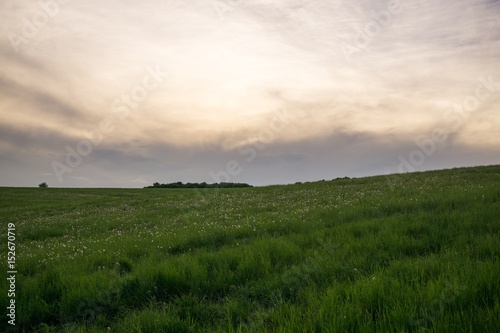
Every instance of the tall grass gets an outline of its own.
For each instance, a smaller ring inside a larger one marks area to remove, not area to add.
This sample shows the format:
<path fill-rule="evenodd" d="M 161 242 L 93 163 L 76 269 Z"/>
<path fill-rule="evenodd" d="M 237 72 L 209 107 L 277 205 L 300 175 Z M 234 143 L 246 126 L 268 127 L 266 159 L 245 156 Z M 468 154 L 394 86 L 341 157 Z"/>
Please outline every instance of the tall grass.
<path fill-rule="evenodd" d="M 4 318 L 0 323 L 0 331 L 51 332 L 384 332 L 496 332 L 500 324 L 500 261 L 500 166 L 490 166 L 358 179 L 348 179 L 283 186 L 216 190 L 208 195 L 185 189 L 25 189 L 3 188 L 0 218 L 4 226 L 1 235 L 6 243 L 6 223 L 15 223 L 17 232 L 17 314 L 15 331 Z M 7 307 L 7 292 L 1 292 L 0 305 Z M 0 249 L 2 263 L 6 261 L 6 246 Z M 8 289 L 4 278 L 0 283 L 3 291 Z"/>

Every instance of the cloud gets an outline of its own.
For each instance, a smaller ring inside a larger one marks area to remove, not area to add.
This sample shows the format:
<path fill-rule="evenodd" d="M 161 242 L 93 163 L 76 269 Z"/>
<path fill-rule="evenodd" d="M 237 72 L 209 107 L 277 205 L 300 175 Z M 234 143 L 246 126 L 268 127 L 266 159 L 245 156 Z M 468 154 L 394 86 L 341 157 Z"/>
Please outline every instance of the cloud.
<path fill-rule="evenodd" d="M 0 153 L 8 166 L 0 183 L 23 178 L 20 165 L 43 174 L 50 173 L 52 161 L 64 162 L 67 146 L 75 147 L 91 131 L 97 130 L 102 119 L 112 119 L 114 128 L 72 174 L 67 186 L 127 184 L 127 179 L 135 179 L 135 185 L 168 171 L 170 180 L 207 180 L 208 172 L 223 168 L 230 159 L 246 162 L 237 149 L 258 144 L 265 137 L 272 137 L 238 178 L 258 183 L 303 179 L 328 178 L 327 174 L 371 174 L 415 149 L 415 140 L 430 137 L 434 129 L 449 125 L 445 119 L 454 104 L 461 104 L 474 94 L 481 76 L 500 83 L 500 7 L 498 1 L 475 0 L 441 1 L 329 1 L 309 0 L 232 2 L 222 18 L 210 1 L 151 1 L 146 4 L 129 1 L 90 2 L 67 2 L 16 54 L 8 38 L 0 39 Z M 497 111 L 500 103 L 498 83 L 495 92 L 481 103 L 439 147 L 439 152 L 428 158 L 422 168 L 448 164 L 434 161 L 449 158 L 449 166 L 461 161 L 451 155 L 476 149 L 477 164 L 489 160 L 499 143 L 495 134 L 500 125 Z M 170 74 L 124 119 L 117 119 L 113 108 L 117 101 L 142 83 L 148 66 L 159 66 Z M 25 22 L 42 9 L 38 3 L 8 0 L 1 3 L 0 35 L 11 33 L 22 35 Z M 296 116 L 281 129 L 272 128 L 273 119 L 284 110 Z"/>

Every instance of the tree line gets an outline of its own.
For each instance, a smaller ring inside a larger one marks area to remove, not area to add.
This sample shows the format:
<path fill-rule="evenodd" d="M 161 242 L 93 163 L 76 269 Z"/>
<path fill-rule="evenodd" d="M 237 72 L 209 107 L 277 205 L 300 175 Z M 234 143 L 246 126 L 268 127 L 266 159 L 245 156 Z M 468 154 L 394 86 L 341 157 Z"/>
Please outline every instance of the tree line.
<path fill-rule="evenodd" d="M 244 183 L 237 183 L 225 182 L 209 184 L 205 182 L 201 183 L 189 183 L 191 182 L 186 183 L 178 182 L 165 184 L 161 184 L 156 182 L 151 186 L 147 186 L 143 188 L 235 188 L 252 187 L 254 186 Z"/>

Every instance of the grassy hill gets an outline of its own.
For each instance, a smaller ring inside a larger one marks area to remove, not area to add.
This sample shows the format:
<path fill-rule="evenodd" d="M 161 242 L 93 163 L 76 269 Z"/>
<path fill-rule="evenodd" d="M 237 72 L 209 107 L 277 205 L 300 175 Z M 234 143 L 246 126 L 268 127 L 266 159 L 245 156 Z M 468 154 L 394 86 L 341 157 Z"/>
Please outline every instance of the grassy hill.
<path fill-rule="evenodd" d="M 497 332 L 500 325 L 500 165 L 356 179 L 345 179 L 293 185 L 255 188 L 216 189 L 110 189 L 0 188 L 1 263 L 7 273 L 7 229 L 10 222 L 16 227 L 16 331 L 8 322 L 5 313 L 0 323 L 0 331 L 79 332 L 421 332 Z M 0 303 L 4 310 L 8 305 L 8 282 L 4 277 L 1 281 Z"/>

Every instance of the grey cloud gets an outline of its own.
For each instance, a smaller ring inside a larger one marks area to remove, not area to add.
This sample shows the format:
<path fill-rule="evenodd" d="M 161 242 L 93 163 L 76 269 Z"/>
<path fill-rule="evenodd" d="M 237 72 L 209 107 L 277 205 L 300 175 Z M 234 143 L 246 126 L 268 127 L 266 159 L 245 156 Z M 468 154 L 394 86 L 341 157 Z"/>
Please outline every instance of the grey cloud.
<path fill-rule="evenodd" d="M 74 171 L 61 185 L 52 177 L 33 176 L 47 172 L 47 168 L 43 167 L 50 159 L 31 156 L 32 163 L 21 168 L 26 174 L 26 182 L 42 181 L 48 179 L 52 186 L 125 186 L 138 187 L 137 183 L 125 181 L 129 179 L 144 179 L 145 185 L 158 181 L 162 182 L 183 181 L 202 181 L 213 182 L 210 172 L 217 173 L 223 171 L 229 161 L 236 160 L 243 170 L 240 174 L 231 178 L 231 181 L 243 181 L 258 185 L 325 179 L 348 176 L 357 177 L 396 172 L 400 163 L 398 155 L 408 159 L 412 151 L 419 149 L 412 136 L 403 136 L 390 140 L 381 134 L 359 133 L 336 133 L 324 138 L 291 143 L 269 144 L 251 161 L 237 151 L 225 151 L 215 146 L 210 149 L 192 149 L 188 155 L 185 149 L 159 144 L 153 145 L 148 155 L 144 155 L 112 149 L 97 149 Z M 436 153 L 426 158 L 423 164 L 415 167 L 415 170 L 421 170 L 490 163 L 500 163 L 498 151 L 454 144 L 436 146 Z M 2 176 L 0 180 L 2 185 L 14 185 L 11 180 L 7 179 L 4 172 L 13 172 L 12 167 L 17 164 L 6 163 L 2 168 Z M 18 179 L 18 185 L 31 185 Z M 73 177 L 87 177 L 88 181 Z"/>
<path fill-rule="evenodd" d="M 48 92 L 42 90 L 18 83 L 8 78 L 0 77 L 0 94 L 4 97 L 15 98 L 30 104 L 30 106 L 38 112 L 42 112 L 46 115 L 39 114 L 40 117 L 45 117 L 60 118 L 64 119 L 66 125 L 73 125 L 76 119 L 80 124 L 83 123 L 89 122 L 91 118 L 86 115 L 85 110 L 82 110 L 76 107 Z M 24 112 L 18 110 L 14 110 L 17 112 Z"/>
<path fill-rule="evenodd" d="M 378 174 L 397 169 L 400 155 L 406 158 L 418 147 L 414 139 L 428 138 L 433 128 L 440 126 L 446 107 L 474 93 L 478 76 L 492 74 L 498 82 L 500 45 L 500 2 L 491 0 L 403 1 L 404 11 L 392 18 L 392 22 L 347 64 L 340 46 L 342 42 L 352 43 L 353 39 L 379 11 L 387 7 L 387 1 L 243 1 L 220 21 L 210 1 L 152 1 L 142 5 L 129 0 L 125 2 L 71 2 L 20 55 L 15 55 L 5 38 L 0 44 L 0 94 L 2 98 L 0 133 L 0 185 L 35 185 L 42 181 L 58 184 L 49 164 L 55 160 L 64 161 L 66 145 L 75 146 L 81 138 L 74 133 L 81 129 L 93 130 L 98 124 L 101 110 L 109 111 L 114 99 L 137 85 L 135 75 L 152 62 L 166 63 L 173 68 L 173 77 L 141 104 L 141 112 L 116 126 L 116 131 L 104 140 L 60 186 L 139 186 L 158 181 L 214 181 L 209 173 L 224 171 L 229 160 L 237 160 L 243 171 L 232 179 L 257 185 Z M 500 162 L 494 139 L 480 141 L 475 133 L 493 133 L 500 119 L 495 114 L 500 101 L 499 97 L 491 97 L 455 132 L 415 169 L 421 170 L 435 168 Z M 276 105 L 296 113 L 297 117 L 250 161 L 235 148 L 251 144 L 268 125 Z M 7 1 L 2 6 L 12 21 L 27 10 L 19 1 Z M 261 110 L 247 110 L 241 117 L 238 110 L 248 108 L 249 95 L 265 102 Z M 19 121 L 14 112 L 33 115 L 30 124 Z M 241 96 L 230 97 L 234 86 L 241 86 Z M 216 116 L 219 111 L 222 116 L 210 125 L 201 122 Z"/>
<path fill-rule="evenodd" d="M 48 151 L 58 155 L 59 150 L 62 154 L 65 145 L 74 142 L 74 139 L 67 136 L 61 133 L 46 129 L 28 126 L 30 127 L 14 127 L 0 123 L 0 143 L 5 143 L 13 147 L 18 151 L 39 150 Z"/>

